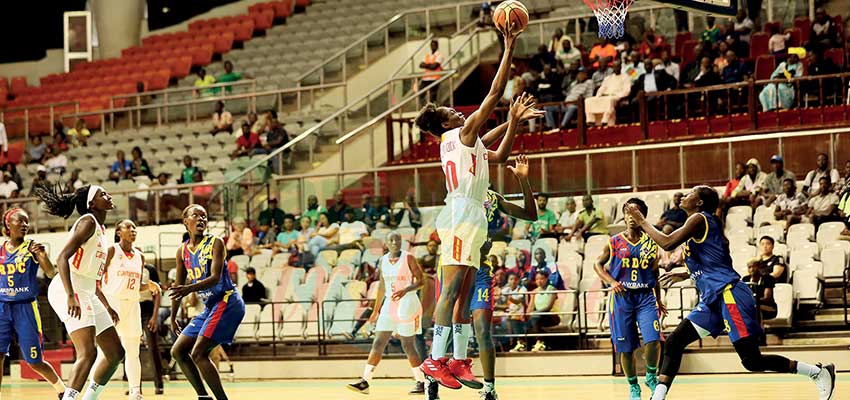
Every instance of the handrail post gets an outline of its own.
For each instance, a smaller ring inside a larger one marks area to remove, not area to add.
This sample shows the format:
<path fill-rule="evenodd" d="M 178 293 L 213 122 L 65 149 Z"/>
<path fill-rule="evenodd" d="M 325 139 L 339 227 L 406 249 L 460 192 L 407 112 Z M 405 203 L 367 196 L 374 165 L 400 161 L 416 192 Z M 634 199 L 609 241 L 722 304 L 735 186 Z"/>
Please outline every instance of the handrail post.
<path fill-rule="evenodd" d="M 387 118 L 386 120 L 387 150 L 387 159 L 388 163 L 394 161 L 394 140 L 392 120 L 391 118 Z M 403 148 L 402 151 L 403 154 Z"/>
<path fill-rule="evenodd" d="M 368 68 L 369 61 L 368 60 L 368 40 L 365 40 L 363 43 L 364 50 L 363 59 L 364 65 L 364 69 L 367 68 Z"/>
<path fill-rule="evenodd" d="M 461 29 L 461 25 L 460 8 L 460 4 L 457 4 L 456 7 L 456 32 L 459 32 Z"/>
<path fill-rule="evenodd" d="M 168 124 L 169 118 L 168 97 L 168 92 L 165 92 L 163 101 L 164 113 L 164 122 Z"/>
<path fill-rule="evenodd" d="M 758 117 L 756 109 L 755 83 L 753 79 L 751 79 L 748 83 L 748 113 L 750 117 L 750 126 L 752 130 L 758 129 Z"/>
<path fill-rule="evenodd" d="M 639 91 L 637 96 L 638 100 L 639 108 L 639 119 L 644 140 L 649 138 L 649 131 L 648 127 L 649 125 L 646 93 L 643 91 Z"/>
<path fill-rule="evenodd" d="M 577 101 L 577 114 L 578 112 L 577 119 L 578 135 L 579 145 L 583 146 L 588 144 L 587 135 L 587 127 L 584 102 L 584 97 L 580 95 Z"/>
<path fill-rule="evenodd" d="M 50 119 L 51 129 L 53 129 L 54 121 L 54 106 L 51 104 L 49 108 L 49 115 Z M 110 102 L 111 104 L 111 100 L 110 98 Z"/>
<path fill-rule="evenodd" d="M 29 109 L 27 108 L 24 113 L 25 117 L 25 137 L 28 138 L 30 132 L 29 125 Z"/>
<path fill-rule="evenodd" d="M 430 35 L 431 31 L 430 30 L 430 13 L 429 9 L 425 9 L 425 23 L 426 33 L 425 31 L 426 37 Z"/>

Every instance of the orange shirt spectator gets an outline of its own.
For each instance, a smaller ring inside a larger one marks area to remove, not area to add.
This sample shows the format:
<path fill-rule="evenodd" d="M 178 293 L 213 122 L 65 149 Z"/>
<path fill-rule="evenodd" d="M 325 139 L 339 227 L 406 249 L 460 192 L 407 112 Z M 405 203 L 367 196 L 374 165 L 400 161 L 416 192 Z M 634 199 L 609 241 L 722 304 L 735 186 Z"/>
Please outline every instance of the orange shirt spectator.
<path fill-rule="evenodd" d="M 599 58 L 606 57 L 610 60 L 614 60 L 617 54 L 617 51 L 614 45 L 610 43 L 608 39 L 603 39 L 603 41 L 594 45 L 591 50 L 589 57 L 590 61 L 593 62 L 593 67 L 598 68 L 599 66 Z"/>

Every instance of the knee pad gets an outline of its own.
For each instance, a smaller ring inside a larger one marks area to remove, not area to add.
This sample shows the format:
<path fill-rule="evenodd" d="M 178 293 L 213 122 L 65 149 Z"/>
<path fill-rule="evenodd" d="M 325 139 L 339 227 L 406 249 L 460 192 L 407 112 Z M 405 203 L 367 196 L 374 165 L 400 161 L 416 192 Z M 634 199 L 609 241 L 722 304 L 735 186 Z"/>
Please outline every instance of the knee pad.
<path fill-rule="evenodd" d="M 747 356 L 742 358 L 741 361 L 745 369 L 752 372 L 762 372 L 766 370 L 761 356 L 751 355 L 753 356 Z"/>

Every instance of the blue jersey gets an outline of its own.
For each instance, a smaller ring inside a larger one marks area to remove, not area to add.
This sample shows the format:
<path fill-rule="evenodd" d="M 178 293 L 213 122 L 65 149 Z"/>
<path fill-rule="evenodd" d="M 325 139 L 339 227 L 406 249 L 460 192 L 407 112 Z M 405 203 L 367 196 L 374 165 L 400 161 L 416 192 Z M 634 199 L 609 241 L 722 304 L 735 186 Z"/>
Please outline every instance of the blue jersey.
<path fill-rule="evenodd" d="M 650 289 L 656 286 L 657 279 L 653 267 L 658 254 L 658 245 L 646 233 L 642 233 L 637 243 L 631 243 L 626 237 L 624 232 L 609 238 L 609 245 L 611 256 L 609 267 L 609 274 L 627 289 Z"/>
<path fill-rule="evenodd" d="M 214 236 L 208 234 L 203 238 L 194 251 L 189 251 L 188 241 L 183 243 L 183 260 L 184 266 L 187 270 L 186 284 L 193 284 L 208 278 L 211 274 L 213 255 L 213 247 L 216 240 Z M 209 307 L 214 305 L 235 289 L 235 287 L 225 266 L 222 266 L 222 271 L 220 281 L 210 288 L 196 292 L 199 299 Z"/>
<path fill-rule="evenodd" d="M 0 301 L 9 302 L 29 301 L 37 297 L 39 288 L 36 276 L 39 266 L 38 262 L 29 251 L 29 247 L 33 241 L 24 239 L 23 243 L 12 251 L 8 251 L 5 242 L 0 250 Z"/>
<path fill-rule="evenodd" d="M 492 246 L 492 240 L 490 236 L 500 230 L 502 217 L 499 208 L 500 195 L 491 190 L 488 190 L 483 204 L 485 212 L 485 216 L 488 224 L 488 235 L 484 243 L 481 248 L 482 261 L 483 263 Z"/>
<path fill-rule="evenodd" d="M 716 221 L 714 216 L 706 212 L 699 212 L 705 220 L 706 229 L 701 238 L 691 238 L 686 241 L 684 251 L 684 262 L 692 279 L 700 293 L 701 302 L 712 303 L 728 284 L 740 281 L 740 275 L 734 270 L 727 242 L 719 225 Z"/>

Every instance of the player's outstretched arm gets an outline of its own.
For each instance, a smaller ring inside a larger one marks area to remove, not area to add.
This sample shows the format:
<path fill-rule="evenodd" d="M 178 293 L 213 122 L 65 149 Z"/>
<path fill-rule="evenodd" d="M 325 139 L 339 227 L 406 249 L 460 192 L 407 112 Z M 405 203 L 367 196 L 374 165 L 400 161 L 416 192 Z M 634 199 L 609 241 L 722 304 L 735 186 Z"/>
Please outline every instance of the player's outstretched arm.
<path fill-rule="evenodd" d="M 522 189 L 524 202 L 524 207 L 522 208 L 514 204 L 507 202 L 500 194 L 498 197 L 498 204 L 499 210 L 512 217 L 528 221 L 535 221 L 537 218 L 537 209 L 528 177 L 528 161 L 527 156 L 521 154 L 516 157 L 516 166 L 509 166 L 507 167 L 516 177 Z"/>
<path fill-rule="evenodd" d="M 520 123 L 526 115 L 543 115 L 543 112 L 534 108 L 535 104 L 533 97 L 530 94 L 524 93 L 514 99 L 510 108 L 507 131 L 504 138 L 495 151 L 488 151 L 488 161 L 495 163 L 503 163 L 507 161 L 511 152 L 516 135 L 516 131 Z"/>
<path fill-rule="evenodd" d="M 663 233 L 656 228 L 644 218 L 637 206 L 633 204 L 628 204 L 625 210 L 657 244 L 663 249 L 667 251 L 671 251 L 689 239 L 703 237 L 707 232 L 708 228 L 706 224 L 705 218 L 702 214 L 696 213 L 690 216 L 682 227 L 674 231 L 669 235 Z"/>
<path fill-rule="evenodd" d="M 511 26 L 504 35 L 505 37 L 505 49 L 496 75 L 489 91 L 478 110 L 472 113 L 467 119 L 460 133 L 460 139 L 463 144 L 469 147 L 473 146 L 480 130 L 483 125 L 498 104 L 499 100 L 504 92 L 510 71 L 510 66 L 512 62 L 514 47 L 518 33 L 513 33 L 513 26 Z"/>

